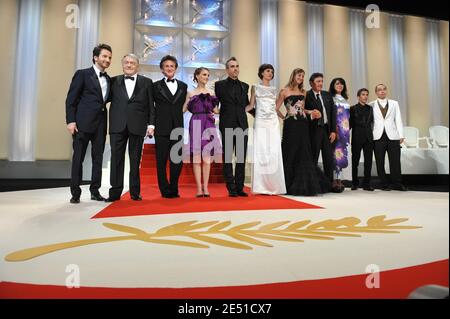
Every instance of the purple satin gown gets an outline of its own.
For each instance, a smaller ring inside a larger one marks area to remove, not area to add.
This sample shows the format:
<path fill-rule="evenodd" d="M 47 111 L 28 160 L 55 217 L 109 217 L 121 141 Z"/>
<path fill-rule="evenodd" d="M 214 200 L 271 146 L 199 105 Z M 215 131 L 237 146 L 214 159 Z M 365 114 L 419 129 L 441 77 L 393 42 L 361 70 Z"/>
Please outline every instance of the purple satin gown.
<path fill-rule="evenodd" d="M 192 96 L 188 104 L 188 109 L 192 114 L 189 125 L 189 133 L 190 155 L 199 155 L 201 154 L 209 156 L 213 156 L 222 153 L 221 144 L 217 132 L 215 124 L 215 118 L 212 110 L 218 105 L 218 97 L 202 93 L 197 95 Z"/>

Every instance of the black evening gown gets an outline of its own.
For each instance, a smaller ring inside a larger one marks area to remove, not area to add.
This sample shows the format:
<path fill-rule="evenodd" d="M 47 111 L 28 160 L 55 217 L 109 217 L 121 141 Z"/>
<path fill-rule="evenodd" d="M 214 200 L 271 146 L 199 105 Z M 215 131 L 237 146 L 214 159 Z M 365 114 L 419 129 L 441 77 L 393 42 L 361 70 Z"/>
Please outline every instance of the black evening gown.
<path fill-rule="evenodd" d="M 291 195 L 312 196 L 325 193 L 330 191 L 331 184 L 322 171 L 318 166 L 314 164 L 311 146 L 309 127 L 309 118 L 297 113 L 296 118 L 292 117 L 286 118 L 284 122 L 282 144 L 283 161 L 287 194 Z M 293 95 L 286 98 L 284 102 L 287 110 L 289 105 L 294 105 L 296 102 L 305 98 L 303 95 Z"/>

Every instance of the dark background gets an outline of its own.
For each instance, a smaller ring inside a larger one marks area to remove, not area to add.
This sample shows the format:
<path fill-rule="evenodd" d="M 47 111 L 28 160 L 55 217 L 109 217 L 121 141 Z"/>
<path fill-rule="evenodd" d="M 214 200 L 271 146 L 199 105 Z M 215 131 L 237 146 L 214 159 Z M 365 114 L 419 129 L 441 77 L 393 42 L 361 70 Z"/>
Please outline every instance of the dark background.
<path fill-rule="evenodd" d="M 447 0 L 394 0 L 328 0 L 322 1 L 308 0 L 308 2 L 337 5 L 362 9 L 364 9 L 370 4 L 374 4 L 378 5 L 381 11 L 386 12 L 410 15 L 431 18 L 442 20 L 449 20 L 448 18 L 449 4 Z"/>

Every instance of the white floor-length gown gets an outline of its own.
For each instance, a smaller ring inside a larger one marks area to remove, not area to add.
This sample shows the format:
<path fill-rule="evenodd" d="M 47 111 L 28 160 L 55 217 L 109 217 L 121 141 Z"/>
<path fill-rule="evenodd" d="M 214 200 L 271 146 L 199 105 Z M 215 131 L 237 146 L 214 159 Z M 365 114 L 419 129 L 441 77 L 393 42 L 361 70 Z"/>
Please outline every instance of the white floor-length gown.
<path fill-rule="evenodd" d="M 275 104 L 277 91 L 275 87 L 255 84 L 256 110 L 254 123 L 253 144 L 252 186 L 252 192 L 255 193 L 273 195 L 286 193 L 281 145 L 281 138 L 280 127 Z"/>

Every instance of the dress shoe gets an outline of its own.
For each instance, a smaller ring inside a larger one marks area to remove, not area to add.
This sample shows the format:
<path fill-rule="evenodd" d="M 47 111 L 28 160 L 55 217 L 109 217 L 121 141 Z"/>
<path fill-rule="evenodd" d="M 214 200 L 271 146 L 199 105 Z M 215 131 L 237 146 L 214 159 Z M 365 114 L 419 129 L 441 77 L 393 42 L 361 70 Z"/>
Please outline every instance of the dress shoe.
<path fill-rule="evenodd" d="M 176 194 L 171 194 L 172 198 L 180 198 L 180 196 L 177 192 Z"/>
<path fill-rule="evenodd" d="M 399 185 L 395 185 L 392 189 L 394 190 L 401 191 L 407 191 L 407 189 L 404 185 L 400 184 Z"/>
<path fill-rule="evenodd" d="M 229 197 L 238 197 L 238 196 L 237 192 L 230 191 L 229 193 Z"/>
<path fill-rule="evenodd" d="M 374 188 L 370 186 L 365 186 L 364 185 L 363 190 L 368 191 L 374 191 Z"/>
<path fill-rule="evenodd" d="M 131 195 L 131 200 L 136 201 L 142 201 L 142 199 L 141 195 Z"/>
<path fill-rule="evenodd" d="M 352 190 L 357 190 L 358 188 L 358 186 L 354 185 L 352 185 L 351 190 L 354 191 Z"/>
<path fill-rule="evenodd" d="M 117 201 L 120 199 L 118 198 L 107 197 L 109 198 L 105 199 L 105 202 L 110 202 L 108 203 L 112 202 Z"/>
<path fill-rule="evenodd" d="M 100 201 L 105 201 L 105 198 L 103 197 L 99 194 L 91 194 L 91 200 Z"/>
<path fill-rule="evenodd" d="M 383 191 L 391 191 L 391 188 L 389 186 L 385 185 L 386 186 L 382 186 L 381 189 Z"/>
<path fill-rule="evenodd" d="M 80 198 L 78 197 L 73 197 L 70 199 L 70 203 L 73 204 L 79 204 L 80 202 Z"/>
<path fill-rule="evenodd" d="M 164 198 L 168 198 L 169 199 L 174 197 L 170 194 L 162 194 L 161 196 Z"/>
<path fill-rule="evenodd" d="M 239 197 L 248 197 L 248 194 L 243 191 L 238 191 L 237 194 Z"/>
<path fill-rule="evenodd" d="M 331 192 L 336 193 L 341 193 L 345 190 L 344 189 L 336 185 L 337 186 L 335 186 L 331 188 Z"/>

